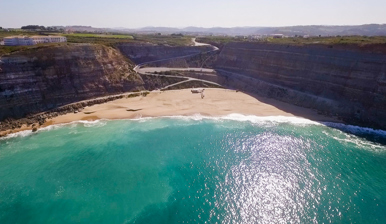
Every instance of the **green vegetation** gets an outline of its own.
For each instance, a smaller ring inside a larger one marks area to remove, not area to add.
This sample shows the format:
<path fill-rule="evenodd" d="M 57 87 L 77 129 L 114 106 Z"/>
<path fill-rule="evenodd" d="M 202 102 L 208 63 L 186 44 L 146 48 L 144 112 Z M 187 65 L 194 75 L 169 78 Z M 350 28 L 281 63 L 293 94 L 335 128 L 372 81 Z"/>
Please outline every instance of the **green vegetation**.
<path fill-rule="evenodd" d="M 192 36 L 169 35 L 135 35 L 134 37 L 137 42 L 143 42 L 157 44 L 161 45 L 180 46 L 186 46 L 192 44 L 191 40 Z"/>
<path fill-rule="evenodd" d="M 21 51 L 25 50 L 29 48 L 29 46 L 0 46 L 0 56 L 1 56 L 12 53 L 12 52 Z"/>
<path fill-rule="evenodd" d="M 0 30 L 0 39 L 3 39 L 4 37 L 13 36 L 29 36 L 38 35 L 41 33 L 37 32 L 27 31 L 18 30 L 8 31 L 4 30 Z"/>
<path fill-rule="evenodd" d="M 200 42 L 210 43 L 219 47 L 220 47 L 227 43 L 232 42 L 249 42 L 270 43 L 283 44 L 296 45 L 319 44 L 328 45 L 347 44 L 351 44 L 361 46 L 371 44 L 386 44 L 386 36 L 370 36 L 372 37 L 364 36 L 346 36 L 324 37 L 310 37 L 306 38 L 300 37 L 278 38 L 267 37 L 259 39 L 240 38 L 234 37 L 230 37 L 213 36 L 209 37 L 205 37 L 199 38 L 196 40 Z"/>
<path fill-rule="evenodd" d="M 370 37 L 364 36 L 337 36 L 335 37 L 315 37 L 303 38 L 299 37 L 287 38 L 269 38 L 266 40 L 267 42 L 285 44 L 294 44 L 298 45 L 311 44 L 324 44 L 326 45 L 345 44 L 363 45 L 370 44 L 386 44 L 386 37 L 384 36 L 374 36 Z"/>
<path fill-rule="evenodd" d="M 30 30 L 37 30 L 35 29 L 45 30 L 46 28 L 47 27 L 36 25 L 29 25 L 25 26 L 22 26 L 21 29 L 25 30 L 23 29 Z"/>
<path fill-rule="evenodd" d="M 25 30 L 16 30 L 8 31 L 0 30 L 0 40 L 8 36 L 23 36 L 46 35 L 62 35 L 67 37 L 68 43 L 83 43 L 100 44 L 108 46 L 114 47 L 118 44 L 123 43 L 150 43 L 159 45 L 182 46 L 191 45 L 191 36 L 174 35 L 133 35 L 117 33 L 106 34 L 90 33 L 81 33 L 65 34 L 57 32 L 53 32 L 41 31 L 40 32 Z M 43 46 L 51 44 L 41 44 L 43 45 L 27 46 L 0 46 L 0 56 L 14 52 Z"/>
<path fill-rule="evenodd" d="M 67 41 L 70 43 L 86 43 L 97 44 L 101 44 L 109 46 L 113 46 L 117 43 L 121 43 L 132 42 L 134 38 L 130 35 L 116 34 L 106 34 L 86 33 L 75 33 L 71 34 L 57 34 L 59 35 L 63 35 L 67 37 Z"/>
<path fill-rule="evenodd" d="M 0 46 L 0 57 L 7 54 L 14 53 L 12 52 L 24 51 L 32 49 L 36 49 L 48 47 L 53 46 L 57 46 L 64 45 L 67 43 L 51 43 L 47 44 L 41 44 L 29 46 Z"/>
<path fill-rule="evenodd" d="M 150 43 L 159 45 L 163 45 L 178 46 L 187 45 L 191 44 L 191 37 L 187 36 L 173 35 L 168 36 L 162 35 L 143 35 L 137 34 L 133 35 L 123 34 L 107 34 L 85 33 L 76 33 L 72 34 L 63 34 L 66 36 L 69 43 L 84 43 L 101 44 L 109 46 L 114 46 L 121 43 Z"/>
<path fill-rule="evenodd" d="M 103 34 L 85 33 L 74 33 L 72 34 L 63 34 L 68 38 L 75 37 L 92 38 L 107 38 L 124 39 L 133 39 L 133 36 L 129 35 L 119 34 Z"/>

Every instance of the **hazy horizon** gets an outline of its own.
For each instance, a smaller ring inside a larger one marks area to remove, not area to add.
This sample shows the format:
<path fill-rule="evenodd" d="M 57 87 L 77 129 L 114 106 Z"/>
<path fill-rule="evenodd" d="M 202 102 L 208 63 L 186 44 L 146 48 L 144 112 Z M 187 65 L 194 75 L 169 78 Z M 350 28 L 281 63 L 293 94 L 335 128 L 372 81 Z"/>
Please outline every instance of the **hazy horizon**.
<path fill-rule="evenodd" d="M 162 28 L 181 29 L 185 29 L 191 27 L 207 29 L 220 28 L 230 29 L 233 28 L 277 28 L 284 27 L 313 26 L 338 26 L 336 27 L 343 26 L 353 26 L 372 25 L 386 25 L 386 23 L 382 23 L 360 24 L 351 24 L 353 25 L 337 24 L 327 25 L 321 24 L 299 25 L 277 26 L 230 26 L 232 27 L 220 26 L 207 27 L 199 26 L 185 26 L 181 27 L 165 26 L 153 26 L 151 25 L 139 27 L 124 27 L 120 26 L 108 27 L 100 27 L 94 26 L 87 24 L 79 24 L 65 25 L 59 24 L 53 25 L 35 24 L 31 24 L 27 23 L 17 27 L 12 27 L 2 26 L 3 28 L 16 29 L 20 28 L 23 26 L 32 25 L 36 25 L 48 27 L 73 27 L 77 26 L 82 27 L 90 27 L 100 29 L 132 29 L 132 30 L 148 28 Z"/>
<path fill-rule="evenodd" d="M 214 0 L 209 2 L 204 0 L 188 1 L 167 0 L 161 1 L 144 0 L 140 2 L 132 1 L 112 0 L 107 2 L 100 0 L 86 0 L 81 2 L 73 0 L 69 0 L 65 2 L 54 2 L 46 0 L 42 0 L 27 2 L 20 0 L 15 0 L 1 3 L 3 11 L 0 15 L 0 26 L 8 28 L 16 28 L 26 25 L 61 26 L 76 25 L 103 28 L 114 28 L 119 27 L 133 29 L 147 27 L 164 27 L 183 28 L 192 26 L 205 28 L 222 27 L 226 28 L 237 27 L 266 27 L 303 26 L 311 25 L 338 26 L 370 24 L 386 24 L 386 18 L 383 11 L 386 6 L 386 2 L 378 0 L 359 1 L 355 2 L 344 0 L 337 2 L 330 0 L 322 2 L 311 2 L 303 0 L 296 0 L 290 3 L 278 0 L 269 2 L 258 0 L 241 0 L 236 2 L 228 0 Z"/>

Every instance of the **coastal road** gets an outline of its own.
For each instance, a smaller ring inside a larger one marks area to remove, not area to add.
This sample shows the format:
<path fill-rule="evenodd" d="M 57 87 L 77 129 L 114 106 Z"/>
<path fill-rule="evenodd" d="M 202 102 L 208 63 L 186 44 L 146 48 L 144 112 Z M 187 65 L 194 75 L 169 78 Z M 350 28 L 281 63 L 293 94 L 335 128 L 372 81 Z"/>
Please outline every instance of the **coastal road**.
<path fill-rule="evenodd" d="M 220 49 L 215 46 L 205 43 L 196 42 L 196 38 L 192 38 L 192 42 L 194 43 L 194 46 L 211 46 L 215 52 L 216 51 Z"/>
<path fill-rule="evenodd" d="M 221 87 L 221 85 L 217 83 L 205 80 L 189 77 L 179 76 L 173 75 L 169 75 L 151 74 L 147 74 L 145 75 L 151 76 L 162 77 L 179 78 L 185 78 L 188 80 L 184 80 L 180 82 L 179 82 L 163 87 L 162 90 L 164 90 L 170 87 L 178 85 L 184 83 L 192 81 L 198 81 L 214 85 Z"/>
<path fill-rule="evenodd" d="M 194 53 L 196 54 L 191 54 L 183 56 L 167 58 L 168 59 L 163 59 L 157 60 L 141 63 L 139 64 L 134 67 L 134 71 L 135 71 L 139 73 L 140 73 L 140 71 L 141 67 L 146 65 L 147 64 L 158 62 L 167 61 L 173 59 L 179 59 L 191 57 L 197 55 L 201 53 Z M 210 51 L 206 52 L 203 53 L 205 53 L 212 52 Z"/>
<path fill-rule="evenodd" d="M 151 63 L 165 61 L 173 59 L 177 59 L 186 58 L 201 54 L 202 53 L 195 53 L 197 54 L 193 54 L 182 56 L 164 59 L 152 61 L 147 62 L 139 64 L 134 67 L 134 71 L 135 71 L 141 75 L 153 76 L 162 77 L 186 78 L 188 79 L 186 80 L 166 86 L 161 89 L 166 89 L 170 87 L 174 86 L 187 82 L 194 81 L 198 81 L 214 85 L 220 86 L 222 86 L 217 83 L 200 79 L 188 77 L 181 76 L 169 75 L 154 74 L 155 72 L 178 71 L 194 71 L 199 72 L 212 73 L 216 71 L 214 69 L 202 68 L 180 68 L 158 67 L 142 67 L 144 66 Z M 219 50 L 219 48 L 209 44 L 196 42 L 196 38 L 192 38 L 192 42 L 194 43 L 194 46 L 211 46 L 212 50 L 203 53 L 207 53 L 214 52 Z"/>
<path fill-rule="evenodd" d="M 141 69 L 145 69 L 148 71 L 154 70 L 158 68 L 163 68 L 161 67 L 153 67 L 141 68 L 147 64 L 165 61 L 173 59 L 179 59 L 186 58 L 194 56 L 201 54 L 201 52 L 199 53 L 191 54 L 183 56 L 169 58 L 152 61 L 141 63 L 137 65 L 134 67 L 134 71 L 135 71 L 141 74 L 147 72 Z M 212 50 L 204 52 L 203 51 L 204 54 L 217 51 L 220 49 L 210 44 L 196 42 L 196 38 L 192 38 L 192 40 L 195 46 L 211 46 L 212 48 Z M 170 70 L 179 71 L 190 71 L 188 70 L 200 71 L 204 69 L 205 68 L 168 68 L 164 67 L 165 70 L 162 71 L 172 71 Z M 207 71 L 209 72 L 213 72 L 213 68 L 212 71 Z"/>
<path fill-rule="evenodd" d="M 203 72 L 210 73 L 215 72 L 214 69 L 200 68 L 178 68 L 160 67 L 144 67 L 146 68 L 141 68 L 137 70 L 138 72 L 142 74 L 143 73 L 151 73 L 158 72 L 175 71 L 190 71 Z"/>

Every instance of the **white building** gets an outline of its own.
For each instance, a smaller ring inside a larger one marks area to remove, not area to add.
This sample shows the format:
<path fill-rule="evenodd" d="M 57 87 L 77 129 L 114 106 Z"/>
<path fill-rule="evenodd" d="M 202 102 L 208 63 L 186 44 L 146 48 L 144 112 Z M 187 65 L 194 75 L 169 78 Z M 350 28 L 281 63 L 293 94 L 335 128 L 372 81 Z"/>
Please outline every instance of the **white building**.
<path fill-rule="evenodd" d="M 284 35 L 282 34 L 272 34 L 272 37 L 275 38 L 284 38 Z"/>
<path fill-rule="evenodd" d="M 7 46 L 17 46 L 34 45 L 42 43 L 52 43 L 67 42 L 67 41 L 66 37 L 60 36 L 34 36 L 30 37 L 22 36 L 13 36 L 9 37 L 5 37 L 4 40 L 4 45 Z"/>

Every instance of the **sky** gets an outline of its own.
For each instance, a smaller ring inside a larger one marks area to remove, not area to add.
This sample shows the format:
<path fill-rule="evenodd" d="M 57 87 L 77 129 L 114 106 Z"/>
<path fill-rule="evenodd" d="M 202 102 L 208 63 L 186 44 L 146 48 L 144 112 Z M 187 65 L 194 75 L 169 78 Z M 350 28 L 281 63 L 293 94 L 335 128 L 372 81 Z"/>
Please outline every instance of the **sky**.
<path fill-rule="evenodd" d="M 137 28 L 149 26 L 176 27 L 181 28 L 190 26 L 207 27 L 265 26 L 321 25 L 357 25 L 374 23 L 386 24 L 386 0 L 260 0 L 161 0 L 28 0 L 0 0 L 0 26 L 8 28 L 16 28 L 26 25 L 41 25 L 45 26 L 68 25 L 81 25 L 108 28 L 122 27 L 129 28 Z"/>

